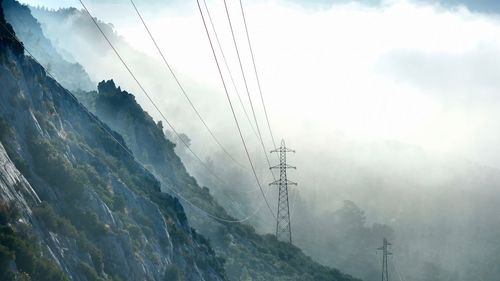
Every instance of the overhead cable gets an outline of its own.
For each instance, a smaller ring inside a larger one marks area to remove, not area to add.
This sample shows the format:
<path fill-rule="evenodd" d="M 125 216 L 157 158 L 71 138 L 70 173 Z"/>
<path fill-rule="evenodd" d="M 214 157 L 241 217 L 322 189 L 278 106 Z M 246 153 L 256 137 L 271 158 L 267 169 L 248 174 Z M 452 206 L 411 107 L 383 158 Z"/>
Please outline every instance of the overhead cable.
<path fill-rule="evenodd" d="M 243 168 L 245 167 L 237 161 L 233 156 L 221 143 L 212 130 L 207 124 L 196 107 L 187 93 L 185 89 L 180 82 L 180 81 L 172 68 L 166 59 L 166 58 L 153 35 L 150 30 L 143 17 L 139 11 L 133 0 L 130 1 L 136 13 L 140 19 L 142 23 L 154 45 L 156 49 L 160 55 L 164 63 L 174 79 L 184 97 L 185 97 L 193 110 L 205 128 L 209 133 L 214 141 L 229 158 L 237 165 Z"/>
<path fill-rule="evenodd" d="M 258 139 L 258 135 L 254 127 L 244 104 L 237 86 L 235 82 L 234 77 L 230 68 L 227 61 L 226 56 L 219 38 L 217 30 L 216 30 L 214 22 L 212 18 L 210 10 L 206 2 L 206 0 L 203 0 L 203 2 L 205 9 L 206 10 L 210 25 L 214 33 L 217 45 L 219 49 L 225 66 L 228 72 L 232 85 L 234 89 L 239 102 L 252 131 L 257 137 Z"/>
<path fill-rule="evenodd" d="M 95 121 L 97 125 L 102 131 L 110 136 L 112 140 L 118 144 L 120 148 L 121 148 L 133 159 L 137 161 L 135 161 L 144 171 L 149 171 L 143 164 L 139 162 L 128 148 L 118 140 L 102 122 L 82 104 L 79 101 L 71 92 L 61 85 L 51 73 L 36 59 L 25 45 L 13 34 L 10 31 L 3 23 L 0 23 L 12 38 L 22 45 L 24 49 L 33 60 L 40 65 L 40 66 L 51 79 L 73 99 L 84 111 L 89 117 Z M 188 204 L 190 206 L 196 211 L 206 216 L 218 221 L 228 223 L 239 223 L 244 222 L 249 220 L 257 214 L 260 210 L 263 205 L 263 202 L 249 215 L 247 217 L 240 219 L 231 219 L 223 218 L 219 216 L 213 214 L 205 210 L 193 203 L 171 187 L 163 185 L 177 197 Z"/>
<path fill-rule="evenodd" d="M 186 141 L 177 131 L 173 125 L 166 117 L 154 101 L 146 90 L 142 85 L 136 76 L 117 50 L 111 42 L 100 26 L 97 21 L 92 15 L 82 0 L 78 0 L 91 19 L 94 24 L 107 42 L 118 58 L 136 83 L 152 105 L 166 123 L 181 142 L 187 149 L 213 177 L 217 179 L 222 183 L 226 182 L 209 168 L 205 162 L 197 155 Z"/>
<path fill-rule="evenodd" d="M 247 39 L 251 56 L 253 66 L 256 79 L 260 95 L 261 100 L 263 107 L 269 131 L 274 148 L 274 149 L 278 149 L 277 148 L 274 137 L 271 127 L 269 119 L 268 114 L 264 100 L 262 90 L 258 73 L 256 65 L 252 46 L 251 42 L 247 25 L 246 18 L 242 2 L 242 0 L 239 0 L 240 4 L 241 13 L 243 18 L 244 25 Z"/>
<path fill-rule="evenodd" d="M 269 210 L 275 219 L 276 215 L 270 206 L 262 187 L 262 186 L 256 172 L 254 165 L 250 156 L 248 148 L 244 138 L 238 121 L 235 112 L 232 102 L 230 98 L 226 83 L 223 76 L 219 62 L 214 47 L 206 22 L 200 3 L 200 0 L 196 0 L 198 7 L 203 23 L 210 45 L 217 67 L 223 86 L 233 117 L 237 127 L 243 146 L 251 167 L 253 173 L 257 184 L 260 190 L 264 200 Z"/>
<path fill-rule="evenodd" d="M 258 119 L 257 119 L 253 104 L 250 93 L 246 77 L 242 62 L 237 43 L 233 27 L 228 8 L 226 0 L 224 0 L 224 3 L 226 14 L 229 24 L 233 41 L 237 56 L 244 83 L 247 94 L 251 108 L 259 138 L 260 139 L 260 143 L 264 152 L 265 157 L 269 167 L 271 167 L 271 165 L 267 152 L 258 123 Z M 271 174 L 275 180 L 274 174 L 271 169 Z"/>

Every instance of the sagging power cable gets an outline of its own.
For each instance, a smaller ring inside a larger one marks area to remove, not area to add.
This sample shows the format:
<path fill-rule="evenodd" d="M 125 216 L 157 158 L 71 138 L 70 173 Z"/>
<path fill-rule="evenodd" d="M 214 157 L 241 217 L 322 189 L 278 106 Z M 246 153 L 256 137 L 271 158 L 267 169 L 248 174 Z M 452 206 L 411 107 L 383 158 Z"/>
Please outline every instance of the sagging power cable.
<path fill-rule="evenodd" d="M 73 99 L 76 103 L 97 125 L 104 133 L 110 136 L 112 140 L 118 144 L 125 152 L 128 155 L 145 171 L 149 171 L 142 163 L 138 161 L 130 150 L 116 138 L 110 130 L 92 113 L 83 105 L 79 101 L 71 92 L 60 84 L 57 80 L 33 55 L 29 50 L 4 24 L 0 22 L 3 28 L 7 31 L 11 38 L 18 42 L 28 54 L 45 72 L 57 85 Z M 195 210 L 201 214 L 218 221 L 226 223 L 241 223 L 249 220 L 255 216 L 259 212 L 263 205 L 262 201 L 256 209 L 251 214 L 244 218 L 240 219 L 227 219 L 213 214 L 205 210 L 193 203 L 171 187 L 165 185 L 163 186 L 178 198 L 185 202 Z"/>
<path fill-rule="evenodd" d="M 235 112 L 232 102 L 230 98 L 226 83 L 224 79 L 220 65 L 215 50 L 207 25 L 200 3 L 200 0 L 196 0 L 200 14 L 202 19 L 206 34 L 208 38 L 212 52 L 222 83 L 231 111 L 239 133 L 243 146 L 251 167 L 254 176 L 261 193 L 266 204 L 273 217 L 276 218 L 276 216 L 270 205 L 264 192 L 262 186 L 258 177 L 247 146 L 246 142 L 244 138 L 238 121 Z"/>
<path fill-rule="evenodd" d="M 130 0 L 131 3 L 142 24 L 147 32 L 155 47 L 161 57 L 163 62 L 174 79 L 184 97 L 186 98 L 189 104 L 199 119 L 214 141 L 229 158 L 237 165 L 243 168 L 245 167 L 238 162 L 235 158 L 222 144 L 216 136 L 212 129 L 209 127 L 194 104 L 181 83 L 173 69 L 168 62 L 164 54 L 153 35 L 133 0 Z"/>
<path fill-rule="evenodd" d="M 166 123 L 181 142 L 188 150 L 200 163 L 207 171 L 211 175 L 222 183 L 225 183 L 225 181 L 209 168 L 205 162 L 201 160 L 201 159 L 186 142 L 183 137 L 182 138 L 173 125 L 166 117 L 154 101 L 146 90 L 142 85 L 136 76 L 117 50 L 99 25 L 96 19 L 92 15 L 82 0 L 78 0 L 92 21 L 99 31 L 128 72 L 152 105 Z"/>
<path fill-rule="evenodd" d="M 252 100 L 249 89 L 244 69 L 235 35 L 234 30 L 229 12 L 226 0 L 223 0 L 226 14 L 228 20 L 233 41 L 237 56 L 244 83 L 246 91 L 251 108 L 259 138 L 266 160 L 268 164 L 268 168 L 272 166 L 269 159 L 267 150 L 265 146 L 259 126 Z M 275 180 L 274 172 L 270 170 L 274 180 Z"/>
<path fill-rule="evenodd" d="M 248 122 L 253 132 L 256 136 L 258 139 L 258 135 L 254 127 L 244 104 L 241 98 L 241 96 L 237 87 L 231 70 L 229 66 L 224 52 L 213 20 L 211 15 L 210 10 L 206 2 L 206 0 L 203 0 L 203 3 L 206 10 L 210 25 L 214 33 L 215 39 L 217 40 L 215 40 L 220 51 L 223 62 L 227 70 L 233 87 L 235 91 L 236 95 L 245 115 Z"/>
<path fill-rule="evenodd" d="M 242 14 L 245 30 L 248 43 L 252 61 L 254 71 L 259 91 L 262 104 L 269 131 L 274 148 L 274 149 L 278 149 L 277 148 L 274 137 L 271 127 L 269 119 L 267 110 L 263 96 L 262 90 L 258 73 L 255 60 L 252 46 L 250 38 L 244 10 L 242 2 L 242 0 L 239 0 L 241 13 Z"/>

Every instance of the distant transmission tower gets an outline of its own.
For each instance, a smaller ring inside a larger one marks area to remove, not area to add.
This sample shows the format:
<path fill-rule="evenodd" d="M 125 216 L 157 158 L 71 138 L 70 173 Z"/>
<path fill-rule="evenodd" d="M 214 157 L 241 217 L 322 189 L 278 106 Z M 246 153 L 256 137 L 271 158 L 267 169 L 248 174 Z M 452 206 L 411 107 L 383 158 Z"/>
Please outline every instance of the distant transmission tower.
<path fill-rule="evenodd" d="M 383 256 L 382 273 L 382 281 L 389 281 L 388 266 L 388 256 L 393 254 L 389 251 L 389 246 L 393 245 L 392 244 L 388 242 L 386 238 L 384 238 L 383 241 L 383 246 L 377 249 L 377 250 L 382 251 Z"/>
<path fill-rule="evenodd" d="M 282 140 L 280 148 L 271 151 L 271 153 L 279 152 L 280 164 L 270 168 L 272 169 L 280 169 L 280 178 L 269 185 L 276 185 L 279 187 L 278 210 L 277 214 L 276 231 L 276 235 L 277 239 L 283 241 L 287 242 L 292 243 L 292 237 L 290 217 L 288 194 L 288 185 L 297 185 L 297 183 L 287 180 L 287 169 L 295 169 L 297 168 L 286 164 L 286 156 L 289 151 L 295 153 L 295 151 L 287 148 L 286 149 L 284 140 Z"/>

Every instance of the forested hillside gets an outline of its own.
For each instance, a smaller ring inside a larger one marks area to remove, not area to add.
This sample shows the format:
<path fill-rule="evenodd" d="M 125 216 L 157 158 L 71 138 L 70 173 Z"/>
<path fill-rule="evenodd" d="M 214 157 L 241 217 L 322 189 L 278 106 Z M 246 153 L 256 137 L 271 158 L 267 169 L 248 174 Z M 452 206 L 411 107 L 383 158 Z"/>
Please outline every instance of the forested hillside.
<path fill-rule="evenodd" d="M 221 217 L 230 218 L 211 195 L 208 188 L 199 186 L 194 178 L 190 176 L 174 151 L 174 144 L 166 138 L 161 124 L 156 123 L 136 102 L 132 95 L 117 88 L 112 81 L 99 83 L 98 92 L 80 92 L 81 103 L 68 91 L 49 76 L 42 66 L 24 53 L 22 45 L 13 39 L 15 32 L 5 20 L 0 9 L 0 79 L 3 86 L 0 98 L 0 158 L 3 164 L 0 174 L 0 264 L 4 280 L 134 280 L 356 280 L 336 270 L 319 265 L 294 246 L 279 242 L 271 235 L 258 235 L 252 227 L 243 224 L 221 223 L 199 215 L 187 206 L 187 216 L 180 201 L 168 191 L 175 190 L 200 207 Z M 16 3 L 10 3 L 9 10 L 26 8 Z M 24 20 L 34 22 L 28 13 L 23 13 Z M 89 112 L 84 105 L 88 106 L 96 115 Z"/>
<path fill-rule="evenodd" d="M 4 20 L 2 11 L 0 15 L 0 73 L 2 88 L 0 99 L 1 150 L 2 168 L 0 190 L 2 221 L 0 240 L 2 280 L 17 280 L 29 275 L 35 280 L 166 280 L 224 280 L 225 276 L 222 259 L 216 257 L 208 242 L 191 228 L 178 200 L 161 191 L 161 183 L 138 163 L 127 150 L 122 138 L 93 116 L 68 92 L 46 74 L 42 67 L 23 53 L 22 45 L 12 39 L 14 32 Z"/>
<path fill-rule="evenodd" d="M 199 186 L 194 178 L 190 176 L 173 150 L 173 144 L 164 137 L 162 123 L 155 123 L 151 117 L 141 109 L 132 95 L 116 86 L 113 80 L 99 82 L 98 92 L 80 92 L 77 96 L 95 111 L 96 115 L 118 132 L 124 136 L 125 141 L 140 161 L 146 165 L 163 182 L 165 187 L 172 188 L 203 209 L 224 219 L 235 220 L 217 202 L 210 193 L 209 188 Z M 302 253 L 300 249 L 292 245 L 277 241 L 274 235 L 258 235 L 251 226 L 245 224 L 221 222 L 210 218 L 186 204 L 189 219 L 196 229 L 209 238 L 217 254 L 226 260 L 225 267 L 230 280 L 244 280 L 248 278 L 252 280 L 355 280 L 341 272 L 318 264 Z"/>

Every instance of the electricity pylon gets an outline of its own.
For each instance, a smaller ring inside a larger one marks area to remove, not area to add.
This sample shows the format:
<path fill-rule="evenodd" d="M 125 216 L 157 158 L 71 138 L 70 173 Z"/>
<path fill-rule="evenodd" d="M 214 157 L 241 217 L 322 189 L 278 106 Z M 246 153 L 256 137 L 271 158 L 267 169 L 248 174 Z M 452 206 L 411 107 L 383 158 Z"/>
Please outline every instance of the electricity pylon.
<path fill-rule="evenodd" d="M 377 249 L 377 250 L 382 251 L 383 256 L 382 271 L 382 281 L 389 281 L 388 266 L 388 256 L 394 254 L 389 251 L 389 246 L 393 245 L 392 244 L 388 242 L 386 238 L 384 238 L 383 241 L 383 246 Z"/>
<path fill-rule="evenodd" d="M 280 161 L 279 165 L 274 166 L 269 169 L 279 169 L 280 173 L 280 178 L 269 185 L 277 185 L 279 188 L 278 207 L 276 227 L 276 235 L 277 239 L 283 241 L 287 242 L 292 243 L 292 237 L 290 217 L 288 194 L 288 185 L 297 185 L 297 183 L 287 180 L 287 169 L 296 169 L 296 167 L 291 166 L 286 163 L 286 154 L 290 152 L 296 153 L 294 152 L 296 151 L 286 148 L 284 140 L 282 139 L 280 148 L 275 149 L 270 153 L 279 153 L 279 157 Z"/>

